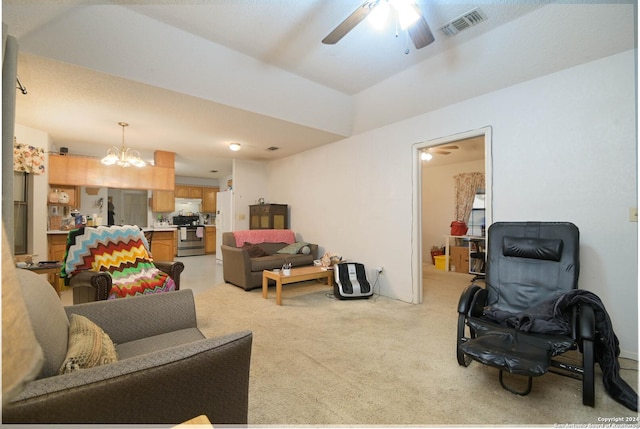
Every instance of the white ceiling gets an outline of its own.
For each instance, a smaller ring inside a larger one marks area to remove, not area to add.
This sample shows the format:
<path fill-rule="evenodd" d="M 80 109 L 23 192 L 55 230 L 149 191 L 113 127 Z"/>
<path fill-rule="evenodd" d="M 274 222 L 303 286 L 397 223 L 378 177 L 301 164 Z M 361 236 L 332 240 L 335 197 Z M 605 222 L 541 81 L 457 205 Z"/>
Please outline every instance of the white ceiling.
<path fill-rule="evenodd" d="M 20 52 L 18 74 L 29 95 L 17 94 L 16 123 L 48 132 L 55 147 L 68 147 L 71 153 L 103 156 L 108 146 L 121 144 L 119 121 L 129 122 L 124 142 L 151 160 L 154 149 L 176 151 L 176 175 L 218 179 L 231 173 L 231 159 L 263 160 L 286 156 L 340 140 L 363 128 L 355 125 L 359 100 L 395 83 L 394 76 L 411 76 L 402 84 L 427 86 L 431 80 L 448 94 L 447 100 L 424 100 L 421 113 L 463 99 L 575 65 L 634 48 L 634 24 L 628 5 L 583 5 L 590 2 L 421 0 L 419 5 L 437 40 L 423 49 L 415 50 L 404 33 L 394 38 L 394 28 L 378 34 L 364 21 L 334 46 L 319 42 L 364 0 L 283 0 L 97 1 L 88 0 L 48 1 L 3 0 L 2 18 L 8 33 L 17 39 Z M 437 30 L 441 25 L 478 6 L 489 19 L 451 38 Z M 406 72 L 420 70 L 437 59 L 447 58 L 447 70 L 433 69 L 433 76 Z M 472 70 L 475 76 L 482 76 L 482 84 L 455 78 L 462 69 Z M 244 148 L 235 154 L 226 149 L 230 141 L 240 142 Z M 378 119 L 366 128 L 384 125 L 384 119 Z"/>

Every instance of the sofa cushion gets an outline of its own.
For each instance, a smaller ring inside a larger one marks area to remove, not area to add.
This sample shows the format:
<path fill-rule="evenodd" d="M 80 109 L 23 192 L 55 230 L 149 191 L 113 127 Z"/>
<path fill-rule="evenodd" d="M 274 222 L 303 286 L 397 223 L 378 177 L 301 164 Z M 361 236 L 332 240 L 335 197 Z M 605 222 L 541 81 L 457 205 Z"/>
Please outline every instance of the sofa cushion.
<path fill-rule="evenodd" d="M 269 255 L 268 254 L 263 248 L 255 244 L 245 243 L 242 247 L 243 250 L 246 250 L 249 255 L 250 258 L 265 256 Z"/>
<path fill-rule="evenodd" d="M 63 374 L 114 362 L 118 360 L 115 347 L 109 336 L 98 326 L 95 323 L 83 316 L 72 313 L 70 317 L 68 350 L 64 361 L 60 368 L 59 373 Z"/>
<path fill-rule="evenodd" d="M 121 344 L 116 345 L 116 349 L 119 359 L 121 360 L 160 350 L 164 350 L 173 347 L 201 340 L 205 338 L 198 328 L 188 328 L 179 330 L 157 335 L 136 340 Z"/>
<path fill-rule="evenodd" d="M 295 254 L 296 255 L 285 254 L 275 254 L 273 255 L 251 259 L 251 271 L 254 272 L 279 268 L 281 268 L 284 263 L 291 263 L 293 267 L 309 265 L 313 263 L 313 255 Z"/>
<path fill-rule="evenodd" d="M 47 281 L 45 277 L 26 270 L 18 269 L 16 273 L 24 298 L 29 316 L 36 338 L 42 349 L 44 356 L 44 363 L 37 378 L 46 378 L 57 374 L 67 352 L 69 322 L 65 311 L 59 297 L 53 288 Z"/>
<path fill-rule="evenodd" d="M 287 245 L 286 247 L 285 247 L 277 251 L 277 253 L 284 254 L 295 254 L 299 253 L 308 254 L 310 251 L 308 247 L 308 243 L 304 242 L 298 242 Z M 306 253 L 301 250 L 305 248 L 306 246 Z"/>
<path fill-rule="evenodd" d="M 266 256 L 255 258 L 251 258 L 251 271 L 257 271 L 270 270 L 282 267 L 286 260 L 286 255 L 275 254 L 273 255 Z"/>

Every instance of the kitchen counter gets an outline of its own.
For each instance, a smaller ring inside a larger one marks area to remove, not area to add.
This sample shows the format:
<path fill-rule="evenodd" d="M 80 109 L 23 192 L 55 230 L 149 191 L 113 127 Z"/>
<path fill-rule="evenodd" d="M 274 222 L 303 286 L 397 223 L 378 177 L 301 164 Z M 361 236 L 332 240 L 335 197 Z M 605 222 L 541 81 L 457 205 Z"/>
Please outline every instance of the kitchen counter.
<path fill-rule="evenodd" d="M 178 226 L 172 225 L 168 225 L 166 226 L 148 227 L 144 227 L 143 226 L 142 231 L 156 231 L 161 232 L 165 231 L 168 232 L 172 232 L 176 230 Z M 49 235 L 67 234 L 70 230 L 51 230 L 47 231 L 48 236 Z"/>

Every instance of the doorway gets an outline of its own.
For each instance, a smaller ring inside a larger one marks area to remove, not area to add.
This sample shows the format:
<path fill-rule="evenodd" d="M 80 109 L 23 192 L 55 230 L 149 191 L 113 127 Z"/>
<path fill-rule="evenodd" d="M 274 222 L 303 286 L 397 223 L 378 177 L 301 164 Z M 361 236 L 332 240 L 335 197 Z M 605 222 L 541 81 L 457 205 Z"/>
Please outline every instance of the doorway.
<path fill-rule="evenodd" d="M 487 127 L 475 130 L 418 143 L 413 146 L 413 219 L 412 270 L 414 303 L 423 303 L 423 261 L 430 259 L 431 242 L 440 244 L 438 240 L 444 240 L 444 235 L 449 233 L 449 224 L 443 225 L 441 221 L 425 238 L 425 229 L 430 229 L 424 225 L 430 221 L 429 212 L 434 219 L 438 211 L 440 219 L 447 218 L 449 222 L 454 220 L 454 204 L 450 202 L 453 198 L 451 187 L 446 190 L 449 201 L 444 207 L 431 203 L 425 208 L 424 160 L 422 158 L 424 153 L 430 153 L 434 156 L 430 162 L 435 161 L 430 165 L 445 168 L 446 164 L 465 163 L 479 163 L 484 166 L 485 182 L 484 191 L 485 209 L 484 213 L 486 229 L 492 222 L 492 164 L 491 127 Z M 436 190 L 439 184 L 435 183 Z"/>

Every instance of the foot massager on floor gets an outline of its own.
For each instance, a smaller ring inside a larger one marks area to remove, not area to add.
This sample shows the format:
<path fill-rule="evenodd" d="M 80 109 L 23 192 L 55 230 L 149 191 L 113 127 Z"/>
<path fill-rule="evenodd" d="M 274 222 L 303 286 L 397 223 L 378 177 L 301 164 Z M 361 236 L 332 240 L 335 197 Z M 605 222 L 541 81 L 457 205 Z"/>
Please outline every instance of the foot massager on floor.
<path fill-rule="evenodd" d="M 366 299 L 373 295 L 373 291 L 367 279 L 364 265 L 360 263 L 345 263 L 336 264 L 334 267 L 335 276 L 334 289 L 334 294 L 337 299 Z"/>

